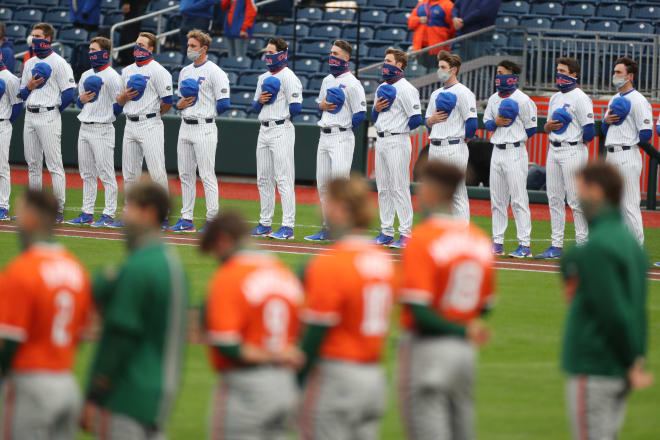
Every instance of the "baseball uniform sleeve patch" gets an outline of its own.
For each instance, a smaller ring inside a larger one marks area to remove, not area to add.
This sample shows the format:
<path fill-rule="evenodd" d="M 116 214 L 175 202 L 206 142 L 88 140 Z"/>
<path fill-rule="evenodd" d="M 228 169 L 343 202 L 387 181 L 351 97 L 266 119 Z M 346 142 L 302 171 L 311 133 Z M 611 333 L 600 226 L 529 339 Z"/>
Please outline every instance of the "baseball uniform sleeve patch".
<path fill-rule="evenodd" d="M 531 119 L 534 123 L 537 119 L 536 117 L 532 117 Z"/>
<path fill-rule="evenodd" d="M 420 109 L 420 105 L 419 104 L 415 104 L 414 106 L 413 104 L 413 109 Z"/>
<path fill-rule="evenodd" d="M 594 114 L 593 116 L 593 113 L 589 113 L 587 116 L 587 118 L 593 118 Z"/>
<path fill-rule="evenodd" d="M 71 83 L 75 83 L 74 79 L 72 78 L 70 78 L 69 81 Z"/>
<path fill-rule="evenodd" d="M 362 106 L 366 106 L 366 101 L 361 101 L 360 105 Z"/>
<path fill-rule="evenodd" d="M 472 107 L 471 109 L 470 107 L 470 112 L 473 113 L 477 112 L 476 111 L 476 108 Z"/>
<path fill-rule="evenodd" d="M 228 91 L 228 89 L 227 88 L 223 88 L 222 90 L 221 88 L 221 93 L 227 93 Z"/>
<path fill-rule="evenodd" d="M 642 122 L 644 122 L 644 124 L 649 124 L 652 122 L 648 119 L 646 119 Z"/>
<path fill-rule="evenodd" d="M 296 92 L 292 94 L 292 97 L 297 98 L 295 97 L 299 97 L 299 93 Z"/>
<path fill-rule="evenodd" d="M 170 91 L 172 88 L 172 86 L 168 85 L 166 88 L 166 90 Z"/>

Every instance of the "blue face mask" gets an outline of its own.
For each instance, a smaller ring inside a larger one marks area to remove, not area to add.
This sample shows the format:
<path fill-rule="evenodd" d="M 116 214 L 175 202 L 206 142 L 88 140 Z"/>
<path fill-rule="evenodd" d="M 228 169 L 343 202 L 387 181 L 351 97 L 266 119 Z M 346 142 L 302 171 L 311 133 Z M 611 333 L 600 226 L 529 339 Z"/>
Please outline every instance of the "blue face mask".
<path fill-rule="evenodd" d="M 384 62 L 382 69 L 382 77 L 385 82 L 391 84 L 397 81 L 403 77 L 403 70 L 393 65 Z"/>
<path fill-rule="evenodd" d="M 32 41 L 33 49 L 36 56 L 41 59 L 45 58 L 52 53 L 51 43 L 45 39 L 33 38 Z"/>
<path fill-rule="evenodd" d="M 89 52 L 89 57 L 90 63 L 93 68 L 97 69 L 106 65 L 109 63 L 109 51 L 105 50 L 93 52 Z"/>
<path fill-rule="evenodd" d="M 515 74 L 509 74 L 505 75 L 496 75 L 495 83 L 498 93 L 505 95 L 509 95 L 513 93 L 517 89 L 519 77 Z"/>
<path fill-rule="evenodd" d="M 153 58 L 153 54 L 149 51 L 148 50 L 143 48 L 138 45 L 135 45 L 133 54 L 135 60 L 138 64 L 147 62 Z"/>
<path fill-rule="evenodd" d="M 332 75 L 338 76 L 349 70 L 348 69 L 348 62 L 340 58 L 331 55 L 329 58 L 329 70 Z"/>
<path fill-rule="evenodd" d="M 267 66 L 270 72 L 276 72 L 286 67 L 287 63 L 288 54 L 288 50 L 286 50 L 273 54 L 266 54 L 265 58 Z"/>
<path fill-rule="evenodd" d="M 571 91 L 577 87 L 577 79 L 573 77 L 563 74 L 557 73 L 555 77 L 556 83 L 558 90 L 564 93 Z"/>

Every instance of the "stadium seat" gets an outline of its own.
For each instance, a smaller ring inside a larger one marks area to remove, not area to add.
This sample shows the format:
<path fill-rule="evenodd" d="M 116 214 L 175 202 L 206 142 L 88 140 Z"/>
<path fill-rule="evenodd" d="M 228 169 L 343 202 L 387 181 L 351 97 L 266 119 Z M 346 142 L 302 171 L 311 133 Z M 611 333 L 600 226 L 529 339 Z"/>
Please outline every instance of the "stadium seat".
<path fill-rule="evenodd" d="M 249 69 L 251 64 L 251 59 L 245 56 L 237 56 L 235 57 L 229 57 L 224 59 L 221 67 L 224 69 L 229 69 L 242 70 Z"/>
<path fill-rule="evenodd" d="M 408 26 L 408 20 L 410 16 L 411 12 L 397 12 L 388 14 L 388 23 L 399 26 L 406 27 Z"/>
<path fill-rule="evenodd" d="M 254 25 L 253 31 L 255 34 L 262 35 L 271 36 L 276 33 L 276 25 L 271 22 L 267 22 L 259 22 Z"/>
<path fill-rule="evenodd" d="M 381 45 L 371 46 L 369 47 L 368 56 L 370 58 L 378 58 L 380 61 L 385 55 L 385 50 L 390 46 L 386 44 L 387 45 Z"/>
<path fill-rule="evenodd" d="M 583 20 L 570 18 L 568 19 L 561 19 L 553 21 L 552 26 L 553 29 L 571 31 L 581 31 L 585 30 L 585 23 Z"/>
<path fill-rule="evenodd" d="M 13 17 L 13 22 L 18 22 L 26 24 L 35 24 L 41 22 L 43 18 L 43 12 L 38 9 L 24 9 L 16 12 Z"/>
<path fill-rule="evenodd" d="M 8 22 L 12 20 L 13 13 L 12 9 L 4 7 L 0 8 L 0 21 L 7 22 Z"/>
<path fill-rule="evenodd" d="M 267 44 L 267 40 L 266 42 L 263 38 L 251 38 L 248 42 L 248 53 L 251 54 L 255 54 L 255 55 L 259 52 L 264 49 Z"/>
<path fill-rule="evenodd" d="M 216 52 L 219 53 L 223 53 L 228 51 L 228 44 L 226 40 L 222 37 L 214 37 L 211 42 L 210 51 Z"/>
<path fill-rule="evenodd" d="M 302 114 L 294 117 L 292 121 L 295 123 L 304 123 L 315 124 L 319 121 L 319 117 L 317 115 L 311 114 Z"/>
<path fill-rule="evenodd" d="M 261 75 L 261 72 L 257 73 L 247 73 L 241 74 L 238 83 L 239 86 L 242 86 L 255 88 L 257 84 L 259 76 Z"/>
<path fill-rule="evenodd" d="M 391 8 L 399 8 L 399 0 L 371 0 L 371 6 L 390 9 Z"/>
<path fill-rule="evenodd" d="M 10 5 L 15 8 L 18 6 L 28 6 L 29 4 L 29 0 L 4 0 L 3 3 Z"/>
<path fill-rule="evenodd" d="M 182 53 L 178 51 L 166 51 L 168 52 L 163 52 L 159 54 L 154 55 L 154 59 L 161 64 L 171 66 L 176 66 L 180 65 L 184 62 L 184 58 Z"/>
<path fill-rule="evenodd" d="M 510 16 L 498 16 L 495 22 L 496 26 L 517 26 L 518 24 L 518 18 Z"/>
<path fill-rule="evenodd" d="M 583 2 L 571 3 L 567 4 L 564 9 L 564 15 L 568 17 L 576 16 L 585 17 L 592 17 L 596 15 L 596 4 L 592 3 L 581 1 Z"/>
<path fill-rule="evenodd" d="M 326 26 L 317 26 L 313 27 L 311 32 L 310 37 L 323 38 L 329 40 L 334 40 L 340 38 L 341 32 L 341 28 L 337 26 L 328 25 Z"/>
<path fill-rule="evenodd" d="M 321 64 L 319 60 L 313 59 L 306 59 L 302 60 L 296 60 L 295 67 L 296 71 L 307 72 L 313 72 L 311 73 L 318 72 L 321 68 Z"/>
<path fill-rule="evenodd" d="M 399 28 L 384 28 L 379 29 L 376 33 L 375 38 L 377 40 L 382 40 L 394 42 L 402 42 L 406 41 L 407 32 Z"/>
<path fill-rule="evenodd" d="M 6 27 L 5 37 L 12 41 L 22 41 L 26 38 L 28 31 L 28 27 L 18 24 L 12 25 Z"/>
<path fill-rule="evenodd" d="M 428 73 L 428 69 L 425 67 L 419 64 L 412 64 L 407 67 L 406 71 L 406 75 L 412 78 L 414 78 L 426 75 Z"/>
<path fill-rule="evenodd" d="M 374 31 L 371 27 L 365 26 L 361 26 L 359 29 L 360 41 L 367 41 L 373 39 L 374 35 Z M 357 40 L 358 31 L 357 27 L 348 27 L 343 30 L 342 38 L 346 40 L 352 41 Z"/>
<path fill-rule="evenodd" d="M 236 109 L 232 109 L 222 114 L 222 117 L 226 117 L 234 119 L 243 119 L 247 118 L 247 114 L 245 111 Z"/>
<path fill-rule="evenodd" d="M 120 11 L 118 12 L 108 13 L 104 14 L 102 18 L 102 22 L 104 27 L 110 28 L 115 24 L 124 21 L 124 17 L 123 13 Z"/>
<path fill-rule="evenodd" d="M 361 13 L 361 22 L 368 23 L 373 23 L 380 24 L 385 23 L 387 17 L 386 13 L 380 10 L 372 10 Z"/>
<path fill-rule="evenodd" d="M 345 9 L 340 9 L 332 11 L 326 11 L 323 16 L 323 21 L 338 21 L 345 22 L 349 23 L 354 21 L 355 17 L 355 13 L 353 10 Z"/>
<path fill-rule="evenodd" d="M 321 89 L 323 78 L 317 77 L 309 81 L 308 86 L 310 90 L 312 90 L 317 91 Z"/>
<path fill-rule="evenodd" d="M 331 43 L 325 41 L 317 42 L 313 42 L 303 43 L 299 46 L 299 52 L 313 56 L 323 56 L 328 55 L 331 47 Z"/>
<path fill-rule="evenodd" d="M 652 37 L 654 33 L 654 28 L 652 24 L 648 23 L 640 22 L 637 20 L 629 20 L 631 21 L 626 21 L 620 26 L 619 32 L 628 33 L 633 33 L 642 34 L 648 37 Z M 621 38 L 625 39 L 631 38 L 627 36 Z"/>
<path fill-rule="evenodd" d="M 259 57 L 255 59 L 254 59 L 251 64 L 251 70 L 265 71 L 267 68 L 265 60 L 263 57 Z"/>
<path fill-rule="evenodd" d="M 80 43 L 88 41 L 88 32 L 82 29 L 74 28 L 70 29 L 65 29 L 60 31 L 57 37 L 57 40 L 64 43 L 69 43 L 73 44 Z"/>
<path fill-rule="evenodd" d="M 259 114 L 252 112 L 250 107 L 249 111 L 246 116 L 246 119 L 250 120 L 256 120 L 258 119 L 258 115 Z"/>
<path fill-rule="evenodd" d="M 597 10 L 597 16 L 605 18 L 628 18 L 630 14 L 629 8 L 622 2 L 618 3 L 600 4 Z"/>
<path fill-rule="evenodd" d="M 497 49 L 502 49 L 506 47 L 507 47 L 508 41 L 506 34 L 502 33 L 493 33 L 492 38 L 492 43 L 494 48 Z"/>
<path fill-rule="evenodd" d="M 506 15 L 524 15 L 529 13 L 530 9 L 530 5 L 525 1 L 518 0 L 511 2 L 503 2 L 500 7 L 499 14 Z"/>
<path fill-rule="evenodd" d="M 177 68 L 174 68 L 170 70 L 170 72 L 172 76 L 172 82 L 178 89 L 178 84 L 179 76 L 181 69 Z"/>
<path fill-rule="evenodd" d="M 141 31 L 151 32 L 152 33 L 157 34 L 158 28 L 158 23 L 160 20 L 160 29 L 163 33 L 167 28 L 167 17 L 163 16 L 156 16 L 143 20 L 141 23 Z"/>
<path fill-rule="evenodd" d="M 368 53 L 369 48 L 366 44 L 362 43 L 359 46 L 359 56 L 361 57 Z M 356 42 L 351 45 L 353 49 L 353 57 L 358 58 L 358 46 Z"/>
<path fill-rule="evenodd" d="M 646 4 L 632 5 L 631 8 L 632 12 L 631 17 L 636 18 L 650 20 L 660 20 L 660 3 L 656 4 Z"/>
<path fill-rule="evenodd" d="M 53 8 L 58 6 L 58 0 L 30 0 L 30 5 L 34 7 L 42 7 Z"/>
<path fill-rule="evenodd" d="M 120 0 L 101 0 L 101 9 L 104 11 L 115 11 L 120 9 Z"/>
<path fill-rule="evenodd" d="M 303 109 L 310 110 L 315 111 L 313 110 L 318 110 L 318 103 L 316 102 L 316 98 L 311 96 L 310 96 L 303 98 L 303 102 L 302 105 Z"/>
<path fill-rule="evenodd" d="M 619 25 L 617 22 L 609 20 L 589 20 L 586 25 L 586 31 L 605 32 L 619 32 Z"/>
<path fill-rule="evenodd" d="M 231 91 L 230 102 L 233 108 L 235 106 L 251 107 L 253 102 L 254 92 L 246 91 Z"/>
<path fill-rule="evenodd" d="M 278 27 L 277 34 L 278 35 L 283 38 L 292 37 L 294 32 L 294 23 L 289 23 L 287 24 L 283 24 Z M 308 36 L 310 31 L 308 26 L 303 24 L 295 24 L 296 34 L 296 38 L 304 38 Z"/>
<path fill-rule="evenodd" d="M 302 20 L 319 21 L 323 19 L 323 10 L 318 8 L 305 8 L 298 11 L 297 16 L 298 20 Z"/>
<path fill-rule="evenodd" d="M 377 80 L 373 79 L 365 79 L 361 81 L 364 88 L 366 94 L 374 93 L 378 87 L 379 83 Z"/>
<path fill-rule="evenodd" d="M 207 53 L 207 60 L 215 64 L 219 64 L 219 62 L 220 58 L 215 54 L 211 53 Z"/>
<path fill-rule="evenodd" d="M 22 60 L 18 60 L 18 59 L 15 61 L 14 70 L 15 71 L 11 72 L 20 77 L 22 73 L 23 69 L 23 64 Z"/>
<path fill-rule="evenodd" d="M 558 2 L 533 2 L 531 9 L 531 13 L 539 15 L 561 15 L 563 8 L 562 4 Z"/>
<path fill-rule="evenodd" d="M 225 72 L 228 78 L 230 85 L 234 85 L 238 83 L 239 76 L 236 72 L 228 71 L 229 72 Z"/>
<path fill-rule="evenodd" d="M 178 6 L 180 2 L 173 0 L 157 0 L 149 3 L 148 10 L 149 12 L 158 11 L 174 6 Z M 171 12 L 178 12 L 175 10 Z"/>
<path fill-rule="evenodd" d="M 520 20 L 520 26 L 530 29 L 549 29 L 552 27 L 552 23 L 550 19 L 543 17 L 532 17 L 528 18 Z"/>
<path fill-rule="evenodd" d="M 418 4 L 419 0 L 402 0 L 401 3 L 401 8 L 403 8 L 411 10 Z"/>
<path fill-rule="evenodd" d="M 65 11 L 51 11 L 46 13 L 43 19 L 46 22 L 51 24 L 55 26 L 63 24 L 69 23 L 69 13 Z"/>

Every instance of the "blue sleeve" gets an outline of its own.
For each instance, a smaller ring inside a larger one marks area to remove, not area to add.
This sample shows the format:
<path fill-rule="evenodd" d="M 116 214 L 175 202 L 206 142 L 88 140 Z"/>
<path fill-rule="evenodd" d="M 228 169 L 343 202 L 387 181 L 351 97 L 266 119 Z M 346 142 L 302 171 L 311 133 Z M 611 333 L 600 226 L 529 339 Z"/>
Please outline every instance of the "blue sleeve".
<path fill-rule="evenodd" d="M 165 104 L 173 104 L 173 97 L 174 96 L 170 95 L 161 98 L 161 102 Z"/>
<path fill-rule="evenodd" d="M 299 114 L 302 110 L 302 104 L 300 103 L 292 103 L 290 104 L 289 105 L 289 109 L 290 117 L 293 117 Z"/>
<path fill-rule="evenodd" d="M 656 125 L 656 133 L 660 138 L 660 125 Z"/>
<path fill-rule="evenodd" d="M 84 105 L 81 101 L 79 97 L 76 101 L 76 105 L 81 109 L 85 106 Z"/>
<path fill-rule="evenodd" d="M 408 123 L 410 130 L 413 130 L 420 126 L 423 122 L 423 120 L 421 114 L 416 114 L 412 116 L 411 116 Z"/>
<path fill-rule="evenodd" d="M 216 110 L 218 114 L 219 115 L 230 109 L 230 99 L 228 98 L 222 98 L 217 101 L 216 106 Z"/>
<path fill-rule="evenodd" d="M 366 118 L 366 112 L 364 111 L 360 111 L 362 112 L 357 112 L 353 114 L 352 119 L 352 127 L 356 129 L 359 125 L 363 123 Z"/>
<path fill-rule="evenodd" d="M 61 94 L 61 104 L 59 108 L 60 113 L 61 112 L 69 106 L 73 101 L 75 96 L 74 93 L 74 88 L 70 88 L 66 90 L 64 90 Z"/>
<path fill-rule="evenodd" d="M 584 126 L 583 127 L 583 140 L 586 144 L 587 143 L 591 142 L 595 136 L 595 132 L 594 125 L 592 122 L 592 124 L 588 124 Z"/>
<path fill-rule="evenodd" d="M 488 0 L 484 0 L 479 3 L 481 4 L 474 5 L 475 1 L 470 5 L 470 9 L 461 17 L 466 25 L 479 22 L 484 21 L 491 17 L 496 17 L 499 9 L 500 3 L 499 1 Z"/>
<path fill-rule="evenodd" d="M 26 85 L 26 87 L 20 90 L 20 95 L 21 97 L 24 101 L 27 100 L 27 99 L 31 92 Z"/>
<path fill-rule="evenodd" d="M 123 106 L 121 106 L 117 103 L 114 103 L 113 106 L 113 112 L 115 117 L 116 117 L 123 112 Z"/>
<path fill-rule="evenodd" d="M 378 118 L 379 112 L 375 110 L 375 106 L 372 110 L 372 121 L 375 122 L 376 122 Z"/>
<path fill-rule="evenodd" d="M 17 103 L 12 106 L 12 109 L 11 114 L 9 119 L 11 124 L 13 124 L 17 117 L 19 116 L 23 109 L 23 103 Z"/>
<path fill-rule="evenodd" d="M 258 101 L 254 101 L 252 107 L 255 113 L 259 114 L 262 109 L 263 105 Z"/>
<path fill-rule="evenodd" d="M 490 131 L 494 131 L 498 128 L 497 127 L 494 120 L 489 120 L 484 123 L 486 130 Z"/>
<path fill-rule="evenodd" d="M 527 136 L 528 140 L 530 138 L 537 133 L 537 127 L 532 127 L 534 128 L 525 129 Z"/>
<path fill-rule="evenodd" d="M 460 17 L 460 16 L 462 12 L 462 1 L 460 0 L 456 0 L 453 7 L 452 12 L 452 18 Z"/>
<path fill-rule="evenodd" d="M 650 129 L 643 129 L 645 130 L 640 130 L 639 135 L 640 142 L 648 142 L 652 137 L 652 130 Z"/>
<path fill-rule="evenodd" d="M 601 132 L 606 136 L 609 128 L 609 124 L 606 123 L 604 119 L 602 122 L 601 128 Z"/>
<path fill-rule="evenodd" d="M 427 128 L 427 129 L 431 130 L 432 128 L 432 126 L 429 126 L 428 122 L 430 118 L 426 118 L 425 121 L 425 125 Z"/>
<path fill-rule="evenodd" d="M 477 118 L 471 118 L 466 121 L 465 128 L 465 138 L 467 139 L 471 139 L 475 137 L 475 134 L 478 127 L 478 122 Z"/>
<path fill-rule="evenodd" d="M 8 70 L 13 73 L 14 72 L 15 62 L 14 53 L 12 49 L 8 47 L 3 47 L 2 50 L 2 54 L 4 63 Z"/>

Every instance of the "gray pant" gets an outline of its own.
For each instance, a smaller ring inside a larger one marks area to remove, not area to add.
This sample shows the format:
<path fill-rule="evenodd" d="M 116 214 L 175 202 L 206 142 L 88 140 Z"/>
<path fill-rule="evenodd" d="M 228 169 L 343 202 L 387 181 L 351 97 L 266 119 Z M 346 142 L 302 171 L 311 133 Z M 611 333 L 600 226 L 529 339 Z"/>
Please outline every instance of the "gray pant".
<path fill-rule="evenodd" d="M 409 333 L 403 335 L 401 339 L 398 358 L 399 394 L 401 411 L 408 438 L 418 440 L 469 440 L 475 438 L 474 425 L 474 406 L 473 391 L 476 357 L 476 350 L 472 345 L 463 339 L 455 337 L 420 338 Z"/>
<path fill-rule="evenodd" d="M 613 377 L 580 375 L 569 377 L 565 385 L 566 403 L 573 438 L 577 440 L 615 440 L 625 417 L 625 405 L 629 391 L 629 387 L 624 379 Z"/>
<path fill-rule="evenodd" d="M 242 56 L 246 56 L 247 52 L 249 39 L 240 37 L 234 38 L 228 37 L 227 39 L 229 56 L 233 57 Z"/>
<path fill-rule="evenodd" d="M 306 387 L 302 410 L 300 440 L 375 440 L 379 438 L 380 425 L 386 401 L 386 380 L 381 364 L 363 364 L 324 360 L 320 363 L 311 374 Z"/>
<path fill-rule="evenodd" d="M 78 386 L 72 374 L 68 373 L 22 373 L 12 374 L 2 387 L 2 416 L 0 420 L 0 433 L 9 433 L 9 438 L 24 440 L 70 440 L 74 438 L 77 432 L 78 420 L 82 401 Z"/>
<path fill-rule="evenodd" d="M 148 427 L 136 420 L 123 414 L 111 413 L 107 411 L 103 411 L 98 415 L 99 419 L 96 424 L 98 428 L 97 437 L 100 440 L 166 440 L 165 435 L 158 429 Z"/>
<path fill-rule="evenodd" d="M 297 387 L 293 370 L 277 367 L 253 367 L 224 372 L 213 393 L 213 402 L 209 419 L 209 440 L 284 440 L 290 427 L 297 401 Z"/>

